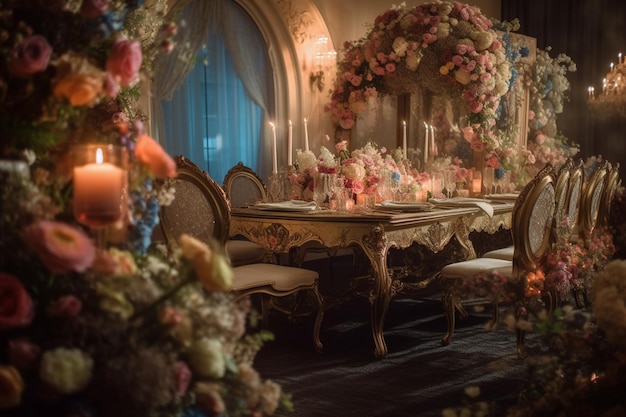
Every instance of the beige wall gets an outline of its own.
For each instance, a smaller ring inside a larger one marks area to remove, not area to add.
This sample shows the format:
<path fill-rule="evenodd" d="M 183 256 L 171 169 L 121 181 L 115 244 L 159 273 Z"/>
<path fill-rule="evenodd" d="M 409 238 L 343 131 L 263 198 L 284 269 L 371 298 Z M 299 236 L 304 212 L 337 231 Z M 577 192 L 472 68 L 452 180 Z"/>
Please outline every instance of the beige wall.
<path fill-rule="evenodd" d="M 392 7 L 393 4 L 399 4 L 401 0 L 313 0 L 313 2 L 319 10 L 327 25 L 333 41 L 335 49 L 341 49 L 344 42 L 349 41 L 356 40 L 366 34 L 367 30 L 365 23 L 373 24 L 375 17 L 386 10 Z M 501 19 L 501 7 L 500 0 L 474 0 L 467 3 L 478 6 L 486 17 Z M 407 7 L 413 7 L 426 2 L 418 0 L 406 0 L 405 2 Z"/>

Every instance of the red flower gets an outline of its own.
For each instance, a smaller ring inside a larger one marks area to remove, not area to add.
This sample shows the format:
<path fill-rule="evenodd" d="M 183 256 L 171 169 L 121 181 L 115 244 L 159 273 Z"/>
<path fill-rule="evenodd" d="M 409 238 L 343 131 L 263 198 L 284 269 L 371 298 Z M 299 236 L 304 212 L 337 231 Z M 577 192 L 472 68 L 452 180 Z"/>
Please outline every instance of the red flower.
<path fill-rule="evenodd" d="M 19 280 L 11 275 L 0 273 L 0 333 L 12 328 L 29 325 L 33 316 L 32 301 Z"/>

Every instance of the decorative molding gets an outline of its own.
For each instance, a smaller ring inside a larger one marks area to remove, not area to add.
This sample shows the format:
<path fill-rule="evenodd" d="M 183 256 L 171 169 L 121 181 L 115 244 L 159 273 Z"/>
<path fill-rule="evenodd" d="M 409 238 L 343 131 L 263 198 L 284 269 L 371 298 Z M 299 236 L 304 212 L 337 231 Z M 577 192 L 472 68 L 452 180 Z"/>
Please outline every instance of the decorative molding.
<path fill-rule="evenodd" d="M 291 35 L 295 43 L 302 44 L 306 41 L 312 38 L 312 37 L 308 29 L 314 24 L 315 20 L 309 12 L 305 11 L 298 11 L 294 8 L 291 0 L 277 0 L 276 3 L 285 18 Z"/>

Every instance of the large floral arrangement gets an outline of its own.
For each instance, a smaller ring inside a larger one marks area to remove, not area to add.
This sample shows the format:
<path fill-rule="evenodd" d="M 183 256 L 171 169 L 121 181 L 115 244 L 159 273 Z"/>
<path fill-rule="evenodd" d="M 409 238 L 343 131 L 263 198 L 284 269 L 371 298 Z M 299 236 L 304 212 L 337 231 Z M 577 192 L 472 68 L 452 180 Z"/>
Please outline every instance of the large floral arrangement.
<path fill-rule="evenodd" d="M 344 56 L 338 65 L 338 76 L 329 107 L 333 119 L 339 129 L 338 134 L 342 136 L 341 130 L 349 130 L 354 125 L 357 115 L 367 111 L 369 101 L 381 94 L 402 94 L 424 88 L 455 99 L 461 99 L 466 104 L 469 116 L 469 123 L 476 134 L 476 140 L 497 148 L 497 140 L 493 132 L 500 99 L 508 90 L 511 76 L 510 64 L 506 57 L 504 48 L 492 26 L 492 22 L 475 7 L 459 2 L 434 1 L 408 9 L 403 4 L 388 10 L 376 18 L 373 27 L 364 38 L 344 44 Z"/>
<path fill-rule="evenodd" d="M 575 155 L 579 152 L 579 147 L 564 137 L 557 127 L 557 115 L 563 112 L 563 107 L 568 98 L 570 84 L 567 78 L 567 73 L 576 71 L 576 65 L 566 54 L 560 54 L 553 58 L 550 54 L 551 48 L 549 47 L 544 50 L 538 49 L 536 60 L 531 67 L 524 71 L 526 84 L 530 90 L 529 133 L 527 147 L 532 153 L 539 169 L 549 161 L 559 167 L 566 159 Z"/>
<path fill-rule="evenodd" d="M 175 198 L 166 180 L 176 175 L 176 165 L 159 144 L 146 134 L 133 106 L 139 80 L 151 71 L 150 62 L 157 50 L 170 50 L 177 25 L 164 21 L 163 1 L 148 7 L 129 1 L 84 0 L 72 1 L 0 1 L 0 7 L 0 116 L 3 159 L 20 159 L 30 164 L 26 172 L 0 172 L 0 253 L 0 401 L 0 412 L 12 416 L 50 415 L 57 416 L 235 416 L 272 414 L 283 397 L 279 385 L 262 379 L 252 366 L 252 358 L 270 334 L 246 334 L 247 320 L 255 318 L 247 301 L 235 303 L 229 291 L 233 273 L 221 250 L 183 234 L 177 249 L 168 251 L 151 240 L 160 208 Z M 72 213 L 72 169 L 68 155 L 72 144 L 96 141 L 124 146 L 129 156 L 126 216 L 109 230 L 109 240 L 96 239 L 93 231 L 76 222 Z"/>
<path fill-rule="evenodd" d="M 555 318 L 547 319 L 540 328 L 545 332 L 547 349 L 529 358 L 529 377 L 521 394 L 519 404 L 508 411 L 508 416 L 570 415 L 600 416 L 625 415 L 626 407 L 621 393 L 626 385 L 626 354 L 624 341 L 626 333 L 625 309 L 626 295 L 626 261 L 617 260 L 609 263 L 596 277 L 592 294 L 593 306 L 592 312 L 567 308 Z"/>

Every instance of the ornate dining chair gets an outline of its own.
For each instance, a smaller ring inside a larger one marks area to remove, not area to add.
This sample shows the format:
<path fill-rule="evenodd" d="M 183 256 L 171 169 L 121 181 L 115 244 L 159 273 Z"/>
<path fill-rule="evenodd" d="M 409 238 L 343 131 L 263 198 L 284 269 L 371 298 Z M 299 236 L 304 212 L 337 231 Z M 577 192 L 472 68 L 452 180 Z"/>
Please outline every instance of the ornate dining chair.
<path fill-rule="evenodd" d="M 240 208 L 249 206 L 257 202 L 265 201 L 267 197 L 266 189 L 264 184 L 258 175 L 250 168 L 239 162 L 236 166 L 232 167 L 227 173 L 222 186 L 227 198 L 230 202 L 231 208 Z M 231 265 L 235 267 L 250 264 L 265 262 L 270 256 L 264 248 L 248 240 L 242 239 L 235 237 L 227 240 L 225 244 L 226 252 L 231 262 Z"/>
<path fill-rule="evenodd" d="M 609 219 L 611 207 L 614 198 L 621 181 L 619 173 L 620 163 L 616 163 L 611 167 L 609 168 L 606 180 L 606 185 L 602 196 L 600 202 L 597 225 L 603 227 L 607 227 L 609 223 Z"/>
<path fill-rule="evenodd" d="M 572 172 L 575 166 L 574 161 L 570 158 L 558 169 L 555 191 L 556 198 L 555 225 L 557 225 L 566 219 L 563 217 L 567 215 L 568 205 L 568 197 L 567 199 Z M 506 247 L 489 251 L 483 254 L 482 257 L 500 259 L 510 261 L 512 261 L 514 253 L 514 244 Z M 555 227 L 554 232 L 558 231 Z M 554 239 L 558 239 L 555 235 Z"/>
<path fill-rule="evenodd" d="M 495 282 L 491 277 L 506 277 L 506 282 L 514 291 L 515 301 L 525 303 L 526 274 L 538 270 L 550 246 L 555 207 L 555 173 L 552 165 L 548 164 L 526 185 L 517 200 L 513 210 L 512 229 L 514 252 L 512 261 L 493 258 L 477 258 L 447 265 L 439 272 L 443 289 L 442 300 L 447 322 L 447 330 L 442 340 L 445 345 L 451 341 L 455 325 L 455 314 L 457 309 L 463 318 L 467 313 L 461 303 L 462 299 L 469 298 L 486 297 L 493 307 L 490 325 L 494 327 L 498 321 L 499 305 L 508 287 L 501 282 Z M 525 331 L 517 329 L 517 351 L 522 356 Z"/>
<path fill-rule="evenodd" d="M 170 248 L 176 247 L 178 239 L 184 232 L 208 244 L 216 242 L 224 247 L 229 235 L 230 215 L 230 204 L 223 189 L 205 172 L 192 162 L 181 155 L 174 158 L 177 165 L 178 175 L 171 184 L 176 190 L 174 202 L 170 205 L 161 208 L 160 216 L 163 233 Z M 255 294 L 260 294 L 263 322 L 264 326 L 268 326 L 270 309 L 275 309 L 295 318 L 309 313 L 302 297 L 293 297 L 299 300 L 295 304 L 298 310 L 288 310 L 284 307 L 275 303 L 275 299 L 295 295 L 311 294 L 315 310 L 315 320 L 313 328 L 313 340 L 316 350 L 321 350 L 323 346 L 319 337 L 324 311 L 324 302 L 318 290 L 319 273 L 311 270 L 268 263 L 255 263 L 232 268 L 234 276 L 232 290 L 236 300 Z"/>
<path fill-rule="evenodd" d="M 608 161 L 604 161 L 597 166 L 584 183 L 583 190 L 580 200 L 579 216 L 577 224 L 578 232 L 578 238 L 584 243 L 585 247 L 589 247 L 591 237 L 597 224 L 600 213 L 600 208 L 606 185 L 608 174 L 611 169 L 611 165 Z"/>

